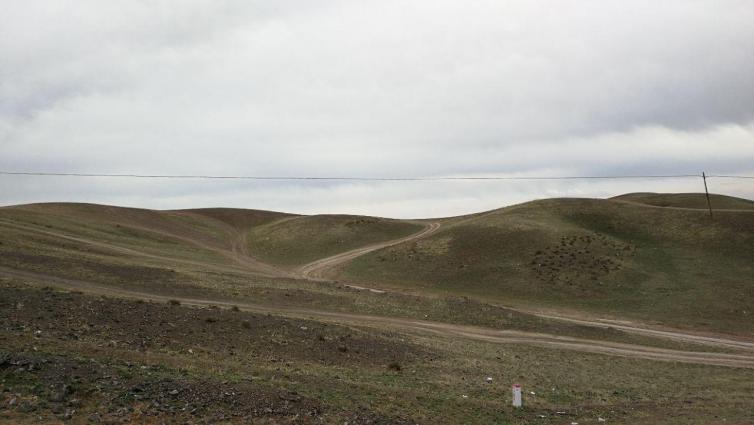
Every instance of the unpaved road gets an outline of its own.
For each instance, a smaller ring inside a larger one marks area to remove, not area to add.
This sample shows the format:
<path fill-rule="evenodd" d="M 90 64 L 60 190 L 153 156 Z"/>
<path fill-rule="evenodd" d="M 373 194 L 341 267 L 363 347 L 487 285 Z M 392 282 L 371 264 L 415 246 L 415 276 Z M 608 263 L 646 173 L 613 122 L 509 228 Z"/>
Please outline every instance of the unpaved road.
<path fill-rule="evenodd" d="M 606 329 L 611 328 L 630 333 L 671 340 L 731 348 L 742 350 L 749 350 L 754 351 L 754 342 L 744 341 L 699 334 L 684 333 L 676 330 L 668 329 L 655 329 L 637 326 L 631 322 L 602 319 L 587 319 L 568 316 L 558 313 L 546 313 L 538 311 L 527 310 L 505 307 L 506 308 L 524 313 L 531 314 L 543 318 L 556 320 L 586 326 Z"/>
<path fill-rule="evenodd" d="M 317 280 L 325 279 L 326 272 L 342 264 L 352 260 L 358 257 L 377 250 L 406 242 L 423 238 L 435 233 L 440 227 L 440 222 L 433 222 L 425 225 L 425 228 L 421 231 L 403 238 L 372 244 L 315 261 L 300 267 L 295 273 L 304 279 Z M 370 289 L 360 287 L 352 286 L 357 289 Z"/>
<path fill-rule="evenodd" d="M 715 336 L 696 334 L 670 329 L 655 329 L 629 322 L 620 322 L 583 316 L 577 317 L 556 312 L 544 312 L 537 310 L 506 306 L 499 306 L 507 309 L 517 311 L 546 319 L 562 321 L 597 328 L 611 328 L 634 334 L 677 341 L 744 350 L 754 350 L 754 342 L 737 340 Z M 361 256 L 379 249 L 426 237 L 436 232 L 442 225 L 438 222 L 428 223 L 424 230 L 408 237 L 366 246 L 312 262 L 298 269 L 296 274 L 305 279 L 322 281 L 326 279 L 327 272 L 332 270 L 336 267 Z M 361 286 L 344 283 L 344 286 L 360 290 L 367 290 L 374 293 L 387 293 L 387 290 L 378 288 Z"/>
<path fill-rule="evenodd" d="M 49 230 L 42 229 L 32 226 L 12 222 L 0 219 L 0 225 L 72 241 L 112 251 L 117 253 L 163 261 L 200 267 L 235 273 L 247 272 L 257 275 L 271 277 L 293 277 L 290 273 L 260 261 L 248 255 L 245 250 L 245 235 L 230 235 L 231 241 L 231 250 L 227 250 L 183 236 L 144 227 L 129 225 L 130 227 L 154 233 L 184 241 L 199 248 L 219 255 L 229 259 L 237 264 L 237 266 L 225 266 L 150 253 L 142 250 L 137 250 L 106 242 L 102 242 Z"/>
<path fill-rule="evenodd" d="M 324 275 L 334 268 L 367 253 L 383 248 L 426 237 L 436 232 L 441 227 L 439 222 L 428 223 L 422 231 L 406 237 L 363 247 L 312 262 L 292 273 L 261 262 L 249 256 L 246 250 L 247 243 L 243 234 L 231 235 L 236 238 L 231 241 L 231 249 L 228 250 L 184 238 L 180 238 L 194 243 L 199 247 L 212 251 L 236 261 L 236 265 L 223 266 L 148 253 L 112 244 L 64 234 L 21 224 L 2 221 L 4 225 L 83 243 L 123 254 L 182 264 L 234 273 L 248 273 L 271 277 L 297 277 L 310 280 L 325 281 Z M 504 308 L 548 319 L 561 321 L 598 328 L 612 328 L 629 333 L 671 340 L 749 351 L 754 351 L 754 342 L 725 338 L 715 335 L 690 333 L 668 328 L 652 328 L 642 324 L 596 318 L 580 314 L 545 311 L 508 306 L 499 306 Z M 383 289 L 347 284 L 343 284 L 348 287 L 380 294 L 388 292 Z M 6 269 L 5 274 L 10 275 L 11 270 Z M 176 237 L 166 232 L 166 236 Z"/>
<path fill-rule="evenodd" d="M 441 227 L 439 222 L 427 223 L 423 230 L 407 237 L 370 245 L 318 260 L 301 267 L 293 273 L 268 265 L 250 257 L 246 249 L 247 245 L 244 234 L 231 235 L 231 249 L 227 250 L 195 241 L 198 246 L 235 260 L 236 265 L 230 266 L 212 265 L 200 262 L 146 253 L 104 242 L 100 242 L 15 223 L 2 223 L 10 226 L 112 250 L 123 254 L 137 256 L 237 273 L 243 272 L 272 277 L 297 277 L 310 280 L 324 281 L 327 272 L 360 256 L 379 249 L 426 237 L 436 232 Z M 754 342 L 725 338 L 714 335 L 695 334 L 667 328 L 652 328 L 645 325 L 630 322 L 609 320 L 591 317 L 583 314 L 565 313 L 554 311 L 543 311 L 507 306 L 500 306 L 508 309 L 530 314 L 547 319 L 561 321 L 598 328 L 612 328 L 629 333 L 683 342 L 693 343 L 754 352 Z M 41 275 L 9 269 L 1 269 L 0 274 L 35 280 L 39 281 Z M 382 289 L 346 284 L 350 288 L 380 293 L 388 292 Z M 362 322 L 368 318 L 376 323 L 382 323 L 390 318 L 366 316 L 358 316 Z M 279 311 L 287 314 L 292 313 L 284 309 L 253 306 L 258 311 Z M 334 313 L 311 311 L 310 315 L 328 316 Z M 142 298 L 159 297 L 154 294 L 141 294 Z M 98 290 L 114 291 L 116 289 L 100 286 Z M 55 277 L 43 275 L 42 280 L 51 281 Z M 96 285 L 79 281 L 77 286 Z M 486 335 L 485 338 L 499 338 L 494 335 Z M 63 278 L 63 282 L 74 282 Z M 195 304 L 202 304 L 197 300 L 193 300 Z M 218 301 L 208 301 L 205 303 L 215 303 Z M 508 341 L 512 338 L 507 334 Z M 165 236 L 175 236 L 170 233 Z M 477 336 L 482 335 L 476 331 Z"/>
<path fill-rule="evenodd" d="M 389 327 L 397 331 L 413 333 L 428 333 L 453 338 L 460 337 L 475 340 L 506 344 L 522 344 L 557 349 L 641 359 L 754 369 L 754 355 L 681 351 L 634 345 L 591 340 L 538 333 L 494 329 L 411 319 L 333 312 L 286 306 L 272 306 L 221 300 L 201 299 L 152 293 L 111 287 L 97 283 L 74 279 L 62 278 L 43 274 L 0 267 L 0 275 L 17 279 L 37 285 L 51 286 L 68 290 L 75 290 L 97 295 L 104 295 L 158 302 L 166 302 L 172 299 L 191 306 L 220 306 L 225 307 L 236 306 L 242 310 L 254 312 L 280 314 L 293 317 L 314 318 L 327 321 L 380 328 Z"/>

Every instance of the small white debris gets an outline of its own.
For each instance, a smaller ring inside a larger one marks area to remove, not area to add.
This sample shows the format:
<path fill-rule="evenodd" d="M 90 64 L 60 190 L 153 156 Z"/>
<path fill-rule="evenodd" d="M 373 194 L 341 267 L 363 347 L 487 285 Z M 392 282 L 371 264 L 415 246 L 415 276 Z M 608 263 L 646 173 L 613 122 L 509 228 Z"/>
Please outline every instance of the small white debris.
<path fill-rule="evenodd" d="M 571 422 L 571 425 L 578 425 L 578 423 L 576 422 Z"/>
<path fill-rule="evenodd" d="M 493 380 L 493 378 L 491 377 L 487 377 L 486 380 L 486 382 L 491 383 Z"/>
<path fill-rule="evenodd" d="M 603 419 L 605 418 L 599 417 L 597 418 L 598 422 L 604 422 L 607 420 Z"/>
<path fill-rule="evenodd" d="M 546 416 L 541 414 L 537 416 L 540 418 L 546 418 Z"/>
<path fill-rule="evenodd" d="M 192 349 L 188 349 L 188 353 L 193 354 L 194 354 L 194 351 Z"/>
<path fill-rule="evenodd" d="M 464 395 L 466 394 L 462 395 L 462 398 L 467 399 L 468 399 L 468 395 Z"/>
<path fill-rule="evenodd" d="M 308 330 L 308 327 L 304 326 L 301 326 L 300 329 L 305 331 Z"/>
<path fill-rule="evenodd" d="M 536 395 L 537 394 L 533 391 L 530 391 L 531 396 L 532 395 Z"/>

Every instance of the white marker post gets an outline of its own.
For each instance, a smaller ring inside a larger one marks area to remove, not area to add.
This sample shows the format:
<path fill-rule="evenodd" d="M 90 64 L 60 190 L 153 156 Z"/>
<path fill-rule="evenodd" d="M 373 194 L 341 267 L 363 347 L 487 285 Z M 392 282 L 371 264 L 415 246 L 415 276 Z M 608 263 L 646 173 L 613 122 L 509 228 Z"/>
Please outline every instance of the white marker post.
<path fill-rule="evenodd" d="M 520 407 L 522 406 L 522 402 L 521 385 L 519 384 L 513 384 L 512 389 L 513 399 L 513 403 L 512 403 L 514 407 Z"/>

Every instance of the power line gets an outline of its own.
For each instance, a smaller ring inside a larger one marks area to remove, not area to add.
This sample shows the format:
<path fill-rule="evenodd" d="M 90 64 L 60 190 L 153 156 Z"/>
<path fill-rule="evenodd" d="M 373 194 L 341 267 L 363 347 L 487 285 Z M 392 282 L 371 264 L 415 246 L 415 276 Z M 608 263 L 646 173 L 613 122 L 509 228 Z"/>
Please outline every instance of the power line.
<path fill-rule="evenodd" d="M 212 179 L 263 180 L 276 180 L 281 181 L 290 180 L 331 181 L 452 181 L 475 180 L 587 180 L 610 179 L 660 179 L 683 178 L 701 178 L 700 174 L 652 175 L 613 175 L 591 176 L 482 176 L 478 177 L 470 176 L 435 177 L 357 177 L 317 176 L 252 176 L 230 175 L 223 176 L 217 175 L 179 175 L 157 174 L 115 174 L 81 173 L 35 172 L 22 172 L 0 171 L 0 175 L 12 175 L 54 177 L 88 177 L 121 178 L 164 179 Z M 707 175 L 708 178 L 749 179 L 754 179 L 754 176 L 728 175 Z"/>
<path fill-rule="evenodd" d="M 22 172 L 0 171 L 0 175 L 46 176 L 71 177 L 135 178 L 158 179 L 227 179 L 250 180 L 303 180 L 326 181 L 438 181 L 471 180 L 565 180 L 616 179 L 659 179 L 682 178 L 698 178 L 702 176 L 696 174 L 654 175 L 613 175 L 591 176 L 483 176 L 479 177 L 467 176 L 437 177 L 366 177 L 310 176 L 275 176 L 209 175 L 179 175 L 157 174 L 115 174 L 81 173 L 35 172 Z M 754 176 L 714 175 L 707 175 L 711 177 L 747 179 L 754 179 Z"/>
<path fill-rule="evenodd" d="M 708 178 L 713 177 L 718 178 L 722 178 L 741 179 L 754 179 L 754 176 L 750 176 L 730 175 L 707 175 Z"/>

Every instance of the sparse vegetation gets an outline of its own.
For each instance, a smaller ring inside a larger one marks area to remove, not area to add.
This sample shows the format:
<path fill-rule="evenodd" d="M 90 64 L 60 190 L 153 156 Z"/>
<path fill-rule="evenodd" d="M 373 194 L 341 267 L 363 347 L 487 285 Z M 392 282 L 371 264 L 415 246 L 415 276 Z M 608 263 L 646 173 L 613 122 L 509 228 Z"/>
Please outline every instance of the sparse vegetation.
<path fill-rule="evenodd" d="M 23 309 L 0 308 L 2 351 L 0 355 L 0 375 L 5 391 L 0 394 L 0 419 L 11 423 L 41 416 L 45 422 L 69 419 L 77 424 L 96 417 L 104 421 L 135 421 L 144 415 L 170 421 L 223 421 L 243 423 L 252 417 L 273 423 L 305 417 L 326 423 L 342 423 L 358 416 L 360 423 L 561 423 L 565 411 L 570 421 L 588 423 L 601 416 L 613 423 L 707 424 L 717 415 L 737 424 L 751 421 L 752 370 L 678 364 L 584 354 L 520 345 L 501 345 L 416 334 L 390 334 L 381 329 L 358 328 L 280 317 L 99 298 L 56 291 L 51 293 L 2 281 L 2 306 L 24 303 Z M 509 406 L 509 384 L 514 381 L 524 385 L 526 410 L 518 411 Z M 205 319 L 212 316 L 227 323 L 240 317 L 254 327 L 210 327 Z M 45 328 L 44 336 L 34 341 L 35 350 L 27 349 L 28 339 L 21 327 Z M 333 353 L 331 340 L 348 341 L 349 350 Z M 114 329 L 124 333 L 113 346 Z M 75 409 L 65 407 L 72 400 L 78 400 Z M 99 324 L 87 330 L 86 323 Z"/>
<path fill-rule="evenodd" d="M 748 277 L 754 273 L 754 214 L 750 211 L 720 211 L 711 221 L 704 210 L 665 209 L 608 200 L 557 199 L 532 202 L 478 215 L 448 220 L 441 230 L 425 240 L 404 243 L 359 257 L 344 268 L 340 279 L 381 287 L 406 288 L 443 295 L 469 296 L 506 305 L 544 305 L 554 308 L 567 307 L 603 315 L 664 322 L 669 325 L 749 334 L 754 327 L 753 288 Z"/>
<path fill-rule="evenodd" d="M 661 207 L 704 209 L 708 208 L 706 197 L 704 193 L 679 193 L 675 194 L 663 193 L 632 193 L 611 198 L 615 200 L 626 201 Z M 754 210 L 754 201 L 735 197 L 711 194 L 710 198 L 713 209 L 725 209 Z"/>
<path fill-rule="evenodd" d="M 314 260 L 369 244 L 404 237 L 421 230 L 421 225 L 409 222 L 370 217 L 344 216 L 339 215 L 329 216 L 320 215 L 283 220 L 251 229 L 247 236 L 249 253 L 272 264 L 284 266 L 302 265 Z"/>
<path fill-rule="evenodd" d="M 267 250 L 263 259 L 289 267 L 355 247 L 415 233 L 422 226 L 409 222 L 347 216 L 300 217 L 276 213 L 219 209 L 162 212 L 72 204 L 49 204 L 0 209 L 0 382 L 0 422 L 69 421 L 73 423 L 153 420 L 157 422 L 242 422 L 250 419 L 265 423 L 532 423 L 595 422 L 599 416 L 611 423 L 738 423 L 752 423 L 752 369 L 652 361 L 465 337 L 466 326 L 449 333 L 420 330 L 423 321 L 485 327 L 491 334 L 513 331 L 677 350 L 749 355 L 748 351 L 629 334 L 614 328 L 601 329 L 540 317 L 494 304 L 576 311 L 751 337 L 752 288 L 746 277 L 754 273 L 754 216 L 748 211 L 722 211 L 710 222 L 703 209 L 676 209 L 691 199 L 673 197 L 671 208 L 658 208 L 661 198 L 641 196 L 623 200 L 545 200 L 467 217 L 444 219 L 437 234 L 363 255 L 341 269 L 340 283 L 305 280 L 287 275 L 258 275 L 258 260 L 247 255 Z M 526 409 L 514 410 L 508 403 L 510 382 L 524 384 Z M 141 293 L 156 295 L 149 302 L 117 298 Z M 381 294 L 357 285 L 395 290 Z M 408 325 L 394 328 L 392 320 Z M 196 300 L 215 300 L 211 306 Z"/>

